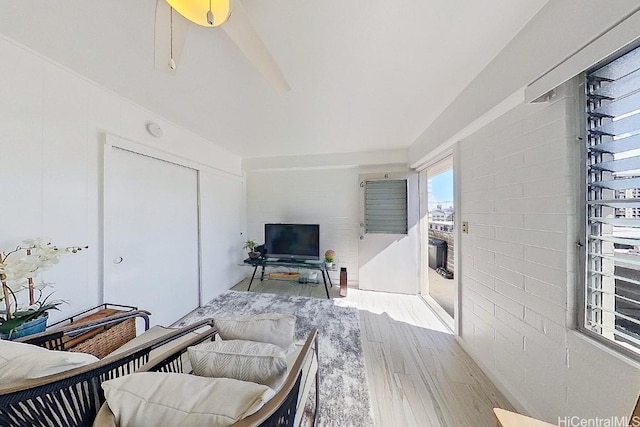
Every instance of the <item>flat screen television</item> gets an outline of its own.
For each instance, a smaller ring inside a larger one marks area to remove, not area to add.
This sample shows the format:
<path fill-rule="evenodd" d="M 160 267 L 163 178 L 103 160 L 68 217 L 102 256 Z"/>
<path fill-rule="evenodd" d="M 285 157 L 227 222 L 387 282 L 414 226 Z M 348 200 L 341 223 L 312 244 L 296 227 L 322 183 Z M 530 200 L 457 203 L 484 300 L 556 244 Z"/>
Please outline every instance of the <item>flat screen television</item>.
<path fill-rule="evenodd" d="M 270 258 L 306 260 L 317 260 L 320 258 L 319 239 L 319 224 L 265 224 L 265 242 L 266 256 Z"/>

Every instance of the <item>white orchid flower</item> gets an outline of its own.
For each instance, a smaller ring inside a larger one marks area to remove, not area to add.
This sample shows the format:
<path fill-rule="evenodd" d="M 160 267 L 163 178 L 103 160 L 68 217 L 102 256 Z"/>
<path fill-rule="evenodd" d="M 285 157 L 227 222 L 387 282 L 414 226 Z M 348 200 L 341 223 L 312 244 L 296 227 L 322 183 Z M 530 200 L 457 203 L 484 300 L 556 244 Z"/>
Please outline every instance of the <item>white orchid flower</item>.
<path fill-rule="evenodd" d="M 42 298 L 42 290 L 51 285 L 43 281 L 37 284 L 29 283 L 29 279 L 35 279 L 39 273 L 59 263 L 62 256 L 71 253 L 76 253 L 83 247 L 66 247 L 61 249 L 52 244 L 50 238 L 38 238 L 36 239 L 25 239 L 22 246 L 8 252 L 0 252 L 0 272 L 2 280 L 2 288 L 6 288 L 0 295 L 0 300 L 6 299 L 6 292 L 12 292 L 15 299 L 17 293 L 30 288 L 38 291 Z M 10 318 L 13 311 L 14 301 L 3 301 L 5 308 L 4 319 Z"/>

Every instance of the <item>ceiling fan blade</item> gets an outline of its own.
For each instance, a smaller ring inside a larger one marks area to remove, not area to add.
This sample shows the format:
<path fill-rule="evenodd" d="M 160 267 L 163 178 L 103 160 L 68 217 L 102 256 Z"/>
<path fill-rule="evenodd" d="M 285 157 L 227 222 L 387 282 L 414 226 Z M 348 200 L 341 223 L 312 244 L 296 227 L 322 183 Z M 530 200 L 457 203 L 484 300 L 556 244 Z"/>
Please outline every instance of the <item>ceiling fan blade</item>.
<path fill-rule="evenodd" d="M 187 34 L 189 27 L 189 22 L 178 13 L 172 10 L 168 3 L 164 0 L 157 0 L 155 17 L 154 40 L 154 61 L 156 70 L 175 75 L 186 40 Z M 173 59 L 175 67 L 171 68 L 169 59 Z M 171 35 L 173 27 L 173 36 Z"/>
<path fill-rule="evenodd" d="M 258 70 L 268 82 L 274 86 L 279 93 L 284 93 L 291 89 L 278 65 L 259 35 L 256 30 L 240 1 L 234 1 L 232 5 L 232 12 L 227 22 L 221 25 L 221 27 L 247 58 Z"/>

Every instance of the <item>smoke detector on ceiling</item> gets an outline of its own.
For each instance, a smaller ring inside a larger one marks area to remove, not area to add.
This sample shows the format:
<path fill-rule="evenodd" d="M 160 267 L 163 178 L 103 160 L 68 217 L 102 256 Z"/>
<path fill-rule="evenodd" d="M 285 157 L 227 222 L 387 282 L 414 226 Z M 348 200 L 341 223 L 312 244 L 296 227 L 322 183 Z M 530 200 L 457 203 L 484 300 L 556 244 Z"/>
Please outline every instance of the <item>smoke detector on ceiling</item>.
<path fill-rule="evenodd" d="M 161 137 L 163 134 L 163 132 L 159 125 L 153 122 L 147 122 L 146 127 L 147 131 L 153 136 L 157 138 Z"/>

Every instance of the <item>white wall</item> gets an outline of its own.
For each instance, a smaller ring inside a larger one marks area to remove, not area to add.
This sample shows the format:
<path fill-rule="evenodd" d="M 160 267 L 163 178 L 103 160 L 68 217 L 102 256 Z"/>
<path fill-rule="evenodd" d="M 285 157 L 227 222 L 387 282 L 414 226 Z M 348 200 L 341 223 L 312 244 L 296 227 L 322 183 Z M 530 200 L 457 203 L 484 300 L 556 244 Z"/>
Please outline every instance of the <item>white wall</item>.
<path fill-rule="evenodd" d="M 484 368 L 510 398 L 533 416 L 557 423 L 559 416 L 604 417 L 629 415 L 638 392 L 640 365 L 614 353 L 573 330 L 576 300 L 575 288 L 584 281 L 578 272 L 575 245 L 578 236 L 579 152 L 581 141 L 577 141 L 580 111 L 576 103 L 577 86 L 564 85 L 550 104 L 530 104 L 522 105 L 462 142 L 460 163 L 461 221 L 469 221 L 469 235 L 462 234 L 460 254 L 462 310 L 461 343 Z"/>
<path fill-rule="evenodd" d="M 338 266 L 347 267 L 349 281 L 358 281 L 359 194 L 358 179 L 358 168 L 342 168 L 337 169 L 284 170 L 276 171 L 250 171 L 246 173 L 247 187 L 247 238 L 256 240 L 260 243 L 264 242 L 264 223 L 320 223 L 320 250 L 321 256 L 328 249 L 336 250 Z"/>
<path fill-rule="evenodd" d="M 58 318 L 98 304 L 101 298 L 101 243 L 100 239 L 101 209 L 101 176 L 104 133 L 111 133 L 197 163 L 223 171 L 225 175 L 241 183 L 240 158 L 189 132 L 5 39 L 0 39 L 0 55 L 3 59 L 0 93 L 0 179 L 2 183 L 2 206 L 0 210 L 0 250 L 8 250 L 28 237 L 47 236 L 59 245 L 86 244 L 91 248 L 76 255 L 69 256 L 45 275 L 46 280 L 56 283 L 56 297 L 70 300 L 70 304 L 62 307 L 63 313 L 52 313 Z M 207 235 L 204 245 L 211 247 L 228 247 L 233 244 L 233 238 Z M 146 134 L 145 121 L 154 121 L 162 127 L 165 135 L 159 140 Z M 218 276 L 218 288 L 211 287 L 206 294 L 208 298 L 223 287 L 233 286 L 235 277 Z M 216 186 L 204 186 L 206 202 L 218 198 Z M 127 303 L 124 295 L 120 303 Z"/>
<path fill-rule="evenodd" d="M 386 160 L 396 160 L 395 156 L 386 157 L 375 154 L 361 156 L 335 157 L 327 156 L 315 168 L 299 167 L 319 160 L 308 158 L 290 158 L 291 162 L 287 163 L 281 158 L 262 158 L 263 162 L 253 161 L 244 163 L 245 167 L 258 167 L 262 165 L 288 165 L 291 169 L 248 170 L 246 175 L 247 187 L 247 237 L 263 243 L 265 223 L 320 223 L 321 255 L 328 249 L 336 250 L 338 267 L 347 267 L 349 282 L 358 282 L 361 289 L 416 294 L 418 290 L 418 271 L 419 249 L 418 228 L 419 202 L 416 172 L 407 172 L 406 166 L 379 164 Z M 362 216 L 360 204 L 363 199 L 363 191 L 359 184 L 364 177 L 381 177 L 386 173 L 391 178 L 400 176 L 409 178 L 408 194 L 410 230 L 408 236 L 367 235 L 360 241 Z M 363 166 L 337 166 L 347 162 L 351 164 L 366 163 L 371 160 L 374 164 Z M 332 167 L 322 167 L 328 163 Z M 339 278 L 335 272 L 332 277 Z"/>

